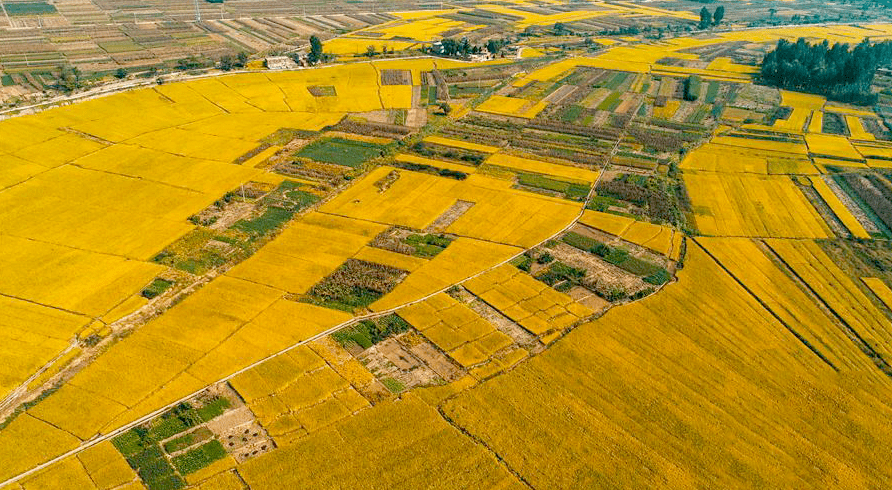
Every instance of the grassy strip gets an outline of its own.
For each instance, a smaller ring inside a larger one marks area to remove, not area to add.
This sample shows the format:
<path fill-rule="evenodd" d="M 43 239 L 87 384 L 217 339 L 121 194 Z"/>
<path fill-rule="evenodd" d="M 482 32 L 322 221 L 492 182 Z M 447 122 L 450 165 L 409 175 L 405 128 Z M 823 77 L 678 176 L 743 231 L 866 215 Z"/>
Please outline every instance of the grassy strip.
<path fill-rule="evenodd" d="M 387 338 L 409 330 L 409 324 L 399 316 L 392 314 L 383 318 L 372 320 L 364 320 L 355 325 L 346 328 L 334 333 L 332 337 L 342 345 L 346 346 L 351 343 L 357 345 L 363 349 L 367 349 Z"/>
<path fill-rule="evenodd" d="M 562 241 L 578 249 L 597 255 L 606 261 L 636 276 L 644 277 L 646 281 L 652 284 L 661 284 L 669 280 L 669 273 L 659 266 L 649 262 L 629 255 L 628 251 L 620 248 L 613 248 L 596 240 L 576 233 L 571 232 L 564 235 Z"/>
<path fill-rule="evenodd" d="M 605 98 L 598 106 L 597 109 L 611 112 L 615 110 L 621 102 L 620 98 L 621 94 L 618 92 L 613 92 Z"/>
<path fill-rule="evenodd" d="M 587 185 L 568 182 L 549 178 L 538 174 L 518 173 L 518 183 L 524 186 L 556 192 L 563 194 L 568 199 L 579 201 L 585 200 L 591 188 Z"/>
<path fill-rule="evenodd" d="M 707 104 L 714 104 L 718 95 L 721 85 L 717 82 L 709 82 L 708 88 L 706 94 L 704 101 Z"/>

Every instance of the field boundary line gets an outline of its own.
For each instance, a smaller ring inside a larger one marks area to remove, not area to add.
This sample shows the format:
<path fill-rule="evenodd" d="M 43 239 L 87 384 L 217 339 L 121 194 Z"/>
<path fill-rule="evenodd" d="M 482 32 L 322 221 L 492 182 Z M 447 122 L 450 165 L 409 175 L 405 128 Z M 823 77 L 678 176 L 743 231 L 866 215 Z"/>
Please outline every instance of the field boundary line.
<path fill-rule="evenodd" d="M 818 348 L 814 346 L 778 315 L 776 314 L 774 310 L 757 295 L 740 279 L 734 274 L 714 255 L 702 244 L 697 239 L 691 240 L 702 250 L 732 279 L 765 310 L 782 325 L 807 348 L 820 359 L 832 368 L 835 372 L 840 372 L 840 369 L 822 353 Z"/>

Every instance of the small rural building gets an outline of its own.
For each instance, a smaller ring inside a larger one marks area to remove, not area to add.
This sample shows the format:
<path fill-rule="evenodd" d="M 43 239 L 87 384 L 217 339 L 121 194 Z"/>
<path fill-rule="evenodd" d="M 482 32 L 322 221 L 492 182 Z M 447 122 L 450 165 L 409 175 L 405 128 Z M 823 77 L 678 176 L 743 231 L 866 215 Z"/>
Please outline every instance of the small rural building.
<path fill-rule="evenodd" d="M 276 56 L 274 57 L 269 57 L 265 58 L 265 65 L 268 69 L 273 70 L 284 70 L 290 67 L 292 62 L 290 58 L 286 56 Z"/>

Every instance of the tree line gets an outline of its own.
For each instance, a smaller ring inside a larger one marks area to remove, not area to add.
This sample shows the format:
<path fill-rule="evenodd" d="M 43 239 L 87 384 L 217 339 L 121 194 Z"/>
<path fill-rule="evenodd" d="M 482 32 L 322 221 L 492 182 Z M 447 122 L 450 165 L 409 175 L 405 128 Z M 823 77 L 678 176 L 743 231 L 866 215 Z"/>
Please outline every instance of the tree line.
<path fill-rule="evenodd" d="M 892 40 L 872 44 L 867 38 L 853 48 L 846 44 L 837 43 L 831 46 L 827 40 L 813 45 L 801 37 L 796 43 L 780 39 L 775 49 L 765 55 L 761 65 L 761 76 L 763 81 L 782 88 L 820 94 L 837 101 L 867 105 L 876 103 L 878 96 L 870 89 L 878 68 L 890 66 L 892 62 Z"/>

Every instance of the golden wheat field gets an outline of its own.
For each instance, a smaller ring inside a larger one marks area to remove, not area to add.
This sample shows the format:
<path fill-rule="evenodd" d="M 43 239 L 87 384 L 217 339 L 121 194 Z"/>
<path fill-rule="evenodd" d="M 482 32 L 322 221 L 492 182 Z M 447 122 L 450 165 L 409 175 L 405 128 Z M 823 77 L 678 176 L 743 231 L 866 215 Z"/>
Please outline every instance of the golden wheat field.
<path fill-rule="evenodd" d="M 0 121 L 0 490 L 332 489 L 887 488 L 892 480 L 887 454 L 892 450 L 892 276 L 889 272 L 892 198 L 892 137 L 881 109 L 868 110 L 817 95 L 752 84 L 761 74 L 755 60 L 782 38 L 856 43 L 865 37 L 892 38 L 892 26 L 877 24 L 738 29 L 743 22 L 646 34 L 628 28 L 641 22 L 696 27 L 700 5 L 511 0 L 494 4 L 442 6 L 437 10 L 312 16 L 315 27 L 349 26 L 324 36 L 322 66 L 267 71 L 256 56 L 242 73 L 181 77 Z M 486 62 L 430 55 L 433 43 L 445 37 L 471 40 Z M 212 24 L 294 26 L 296 20 L 268 19 Z"/>

